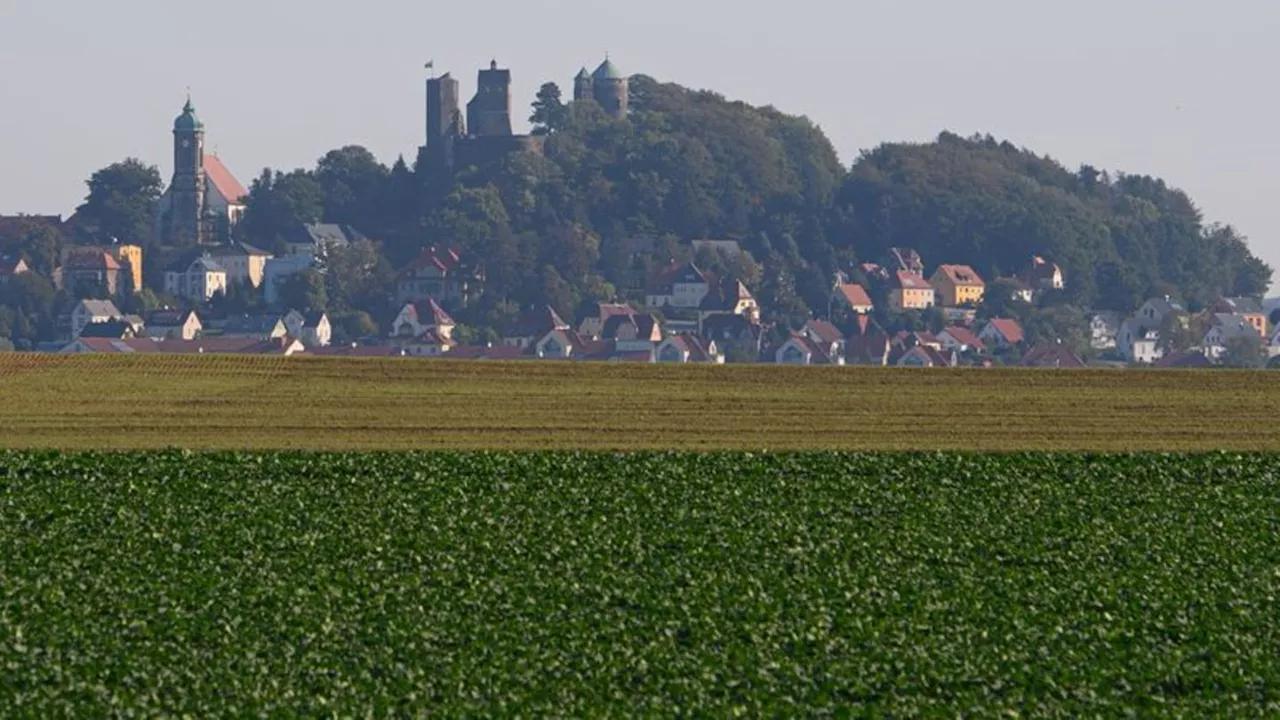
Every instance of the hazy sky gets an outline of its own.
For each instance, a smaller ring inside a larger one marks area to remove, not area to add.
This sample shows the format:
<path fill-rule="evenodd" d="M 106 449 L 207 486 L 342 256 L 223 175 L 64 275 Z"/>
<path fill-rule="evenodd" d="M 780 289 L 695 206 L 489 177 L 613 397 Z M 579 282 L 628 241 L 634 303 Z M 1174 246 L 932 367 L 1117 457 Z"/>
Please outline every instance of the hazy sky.
<path fill-rule="evenodd" d="M 411 160 L 424 135 L 423 62 L 429 59 L 462 79 L 464 98 L 474 91 L 475 71 L 493 58 L 513 70 L 516 115 L 523 120 L 538 83 L 556 79 L 567 92 L 580 65 L 596 66 L 607 51 L 622 69 L 811 117 L 825 129 L 847 164 L 863 149 L 888 141 L 932 139 L 940 130 L 989 133 L 1076 166 L 1084 161 L 1108 170 L 1158 175 L 1190 192 L 1210 220 L 1230 222 L 1251 238 L 1252 248 L 1280 268 L 1280 181 L 1271 169 L 1278 155 L 1276 67 L 1280 67 L 1280 4 L 1273 0 L 860 0 L 712 0 L 456 2 L 429 0 L 222 0 L 208 4 L 157 0 L 0 0 L 0 213 L 70 213 L 86 193 L 83 182 L 94 169 L 131 155 L 171 170 L 170 128 L 190 85 L 208 141 L 246 185 L 264 167 L 310 167 L 325 150 L 362 143 L 389 164 L 401 153 Z"/>

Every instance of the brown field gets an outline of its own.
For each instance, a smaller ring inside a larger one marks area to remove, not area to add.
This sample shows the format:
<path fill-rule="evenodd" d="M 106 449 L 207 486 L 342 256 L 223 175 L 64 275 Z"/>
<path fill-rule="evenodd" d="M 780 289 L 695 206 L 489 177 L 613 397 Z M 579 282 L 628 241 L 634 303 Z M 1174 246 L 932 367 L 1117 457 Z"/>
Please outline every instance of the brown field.
<path fill-rule="evenodd" d="M 441 449 L 711 449 L 1030 450 L 1280 450 L 1280 375 L 1257 372 L 1197 371 L 1065 371 L 1018 369 L 908 370 L 873 368 L 712 367 L 540 362 L 506 363 L 403 359 L 266 358 L 221 356 L 48 356 L 0 354 L 0 448 L 119 449 L 147 448 L 368 450 Z"/>

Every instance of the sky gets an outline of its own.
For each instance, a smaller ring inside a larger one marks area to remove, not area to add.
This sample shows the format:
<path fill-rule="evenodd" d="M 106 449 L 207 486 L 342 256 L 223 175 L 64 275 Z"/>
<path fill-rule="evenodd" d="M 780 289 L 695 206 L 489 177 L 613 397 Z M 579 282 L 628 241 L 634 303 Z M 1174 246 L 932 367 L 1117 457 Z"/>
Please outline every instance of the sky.
<path fill-rule="evenodd" d="M 1271 71 L 1280 65 L 1280 4 L 1272 0 L 845 0 L 663 0 L 596 2 L 573 0 L 442 2 L 435 0 L 231 0 L 200 4 L 162 0 L 0 0 L 0 213 L 70 214 L 86 193 L 84 181 L 95 169 L 132 155 L 159 166 L 167 179 L 172 170 L 170 127 L 189 89 L 207 132 L 206 142 L 247 185 L 264 168 L 311 167 L 328 149 L 363 144 L 389 164 L 401 153 L 411 161 L 424 138 L 424 62 L 460 77 L 464 100 L 475 90 L 475 72 L 493 59 L 512 70 L 515 115 L 522 122 L 539 84 L 554 79 L 569 95 L 575 71 L 610 56 L 621 69 L 810 117 L 829 135 L 846 165 L 881 142 L 930 141 L 941 131 L 991 134 L 1075 167 L 1085 162 L 1105 170 L 1155 175 L 1188 192 L 1210 221 L 1230 223 L 1248 237 L 1255 253 L 1280 269 L 1280 176 L 1271 167 L 1280 149 L 1280 97 Z"/>

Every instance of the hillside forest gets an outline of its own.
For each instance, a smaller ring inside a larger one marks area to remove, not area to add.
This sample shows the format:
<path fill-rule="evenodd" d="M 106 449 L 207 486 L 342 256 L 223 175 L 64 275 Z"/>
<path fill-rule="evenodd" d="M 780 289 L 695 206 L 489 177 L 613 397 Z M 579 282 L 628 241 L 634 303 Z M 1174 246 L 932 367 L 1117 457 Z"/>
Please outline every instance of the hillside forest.
<path fill-rule="evenodd" d="M 453 246 L 484 262 L 488 290 L 480 301 L 459 312 L 457 320 L 484 334 L 533 306 L 549 304 L 566 317 L 581 316 L 598 300 L 642 299 L 646 279 L 674 260 L 689 259 L 693 239 L 736 239 L 746 252 L 733 258 L 709 251 L 694 259 L 700 267 L 740 278 L 759 299 L 765 319 L 783 331 L 827 310 L 833 277 L 840 271 L 858 279 L 860 263 L 880 261 L 890 247 L 914 247 L 929 265 L 963 262 L 990 280 L 1012 275 L 1037 254 L 1060 264 L 1069 279 L 1065 290 L 1049 294 L 1027 313 L 1080 318 L 1088 308 L 1130 312 L 1149 296 L 1174 295 L 1194 309 L 1223 295 L 1263 294 L 1272 273 L 1230 225 L 1208 223 L 1186 193 L 1154 177 L 1106 172 L 1086 165 L 1072 171 L 1048 157 L 991 137 L 943 133 L 929 143 L 889 143 L 862 153 L 846 168 L 820 127 L 805 118 L 638 76 L 632 79 L 631 114 L 614 120 L 592 102 L 565 103 L 556 84 L 543 85 L 531 110 L 535 133 L 547 135 L 544 154 L 523 153 L 449 175 L 401 158 L 388 168 L 363 147 L 347 146 L 324 154 L 313 169 L 264 170 L 251 184 L 245 217 L 234 230 L 236 238 L 271 251 L 298 222 L 347 223 L 374 240 L 336 254 L 320 275 L 299 284 L 297 301 L 343 319 L 350 336 L 372 334 L 394 317 L 394 274 L 427 246 Z M 78 215 L 91 219 L 96 243 L 112 238 L 154 249 L 151 218 L 164 184 L 157 169 L 131 158 L 94 173 Z M 63 238 L 40 227 L 19 225 L 0 239 L 0 252 L 23 252 L 35 272 L 3 290 L 0 333 L 32 342 L 51 332 L 48 319 L 75 301 L 47 284 Z M 261 300 L 239 289 L 218 300 L 229 311 L 247 311 Z M 147 306 L 173 301 L 149 290 L 129 302 Z M 149 251 L 145 274 L 152 289 L 160 272 Z M 920 318 L 881 318 L 888 325 L 912 325 Z M 1049 327 L 1045 332 L 1062 336 L 1080 329 Z"/>

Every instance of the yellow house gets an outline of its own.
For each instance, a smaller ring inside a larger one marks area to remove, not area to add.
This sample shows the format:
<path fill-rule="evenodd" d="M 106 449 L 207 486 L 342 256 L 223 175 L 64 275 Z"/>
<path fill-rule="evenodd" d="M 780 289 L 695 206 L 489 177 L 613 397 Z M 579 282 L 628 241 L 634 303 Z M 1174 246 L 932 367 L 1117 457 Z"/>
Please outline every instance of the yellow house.
<path fill-rule="evenodd" d="M 942 305 L 946 307 L 957 307 L 969 304 L 977 304 L 982 301 L 985 291 L 985 281 L 968 265 L 948 265 L 944 264 L 938 267 L 929 282 L 936 291 Z"/>
<path fill-rule="evenodd" d="M 110 248 L 110 252 L 121 266 L 123 270 L 128 272 L 132 285 L 132 292 L 139 292 L 143 287 L 142 270 L 143 264 L 143 249 L 136 245 L 115 245 Z"/>
<path fill-rule="evenodd" d="M 893 277 L 889 294 L 889 304 L 896 311 L 913 310 L 920 310 L 935 306 L 935 289 L 920 275 L 903 271 L 897 271 Z"/>

